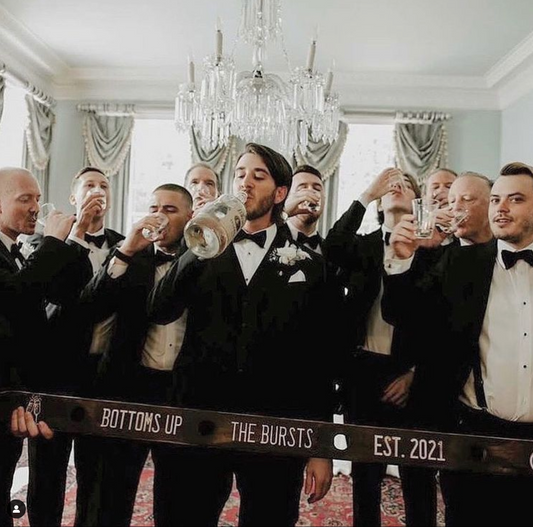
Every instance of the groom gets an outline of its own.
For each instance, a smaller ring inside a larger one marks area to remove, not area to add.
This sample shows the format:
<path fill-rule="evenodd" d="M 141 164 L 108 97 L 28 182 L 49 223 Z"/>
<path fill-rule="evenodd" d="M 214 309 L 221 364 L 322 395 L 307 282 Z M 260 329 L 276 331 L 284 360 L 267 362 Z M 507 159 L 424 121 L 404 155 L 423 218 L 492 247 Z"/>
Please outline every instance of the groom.
<path fill-rule="evenodd" d="M 323 326 L 321 307 L 328 302 L 323 259 L 294 242 L 288 228 L 280 220 L 285 199 L 291 183 L 291 168 L 283 156 L 267 147 L 250 142 L 237 160 L 232 192 L 244 190 L 248 197 L 246 204 L 247 220 L 243 229 L 224 253 L 216 259 L 200 260 L 189 251 L 173 266 L 152 292 L 150 306 L 152 321 L 157 324 L 169 324 L 188 309 L 186 337 L 174 368 L 176 384 L 175 404 L 192 408 L 325 420 L 331 417 L 331 399 L 327 360 L 324 352 L 317 344 L 316 332 L 309 330 Z M 331 481 L 331 461 L 322 459 L 301 460 L 293 457 L 175 447 L 167 447 L 167 468 L 174 481 L 172 494 L 166 498 L 167 518 L 172 518 L 172 525 L 215 525 L 231 491 L 234 473 L 241 498 L 240 525 L 293 525 L 297 522 L 300 497 L 305 475 L 305 488 L 311 502 L 321 499 L 328 491 Z"/>

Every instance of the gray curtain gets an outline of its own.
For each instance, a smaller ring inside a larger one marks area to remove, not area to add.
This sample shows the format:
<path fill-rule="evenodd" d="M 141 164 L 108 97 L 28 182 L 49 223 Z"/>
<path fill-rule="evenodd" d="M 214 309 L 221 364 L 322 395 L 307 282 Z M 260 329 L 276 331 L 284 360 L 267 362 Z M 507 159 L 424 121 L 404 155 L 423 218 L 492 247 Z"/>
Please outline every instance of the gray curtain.
<path fill-rule="evenodd" d="M 447 133 L 444 121 L 448 119 L 450 115 L 431 112 L 414 114 L 398 114 L 394 132 L 394 140 L 396 163 L 402 170 L 411 174 L 417 178 L 419 184 L 423 185 L 428 175 L 436 169 L 447 165 Z"/>
<path fill-rule="evenodd" d="M 52 131 L 55 120 L 55 115 L 50 106 L 37 101 L 32 95 L 28 94 L 25 98 L 28 116 L 25 132 L 24 157 L 24 166 L 33 173 L 38 180 L 41 187 L 43 202 L 48 200 L 49 172 L 50 149 L 52 138 Z"/>
<path fill-rule="evenodd" d="M 318 169 L 322 174 L 325 186 L 326 202 L 319 226 L 320 233 L 325 236 L 335 221 L 336 215 L 336 210 L 338 186 L 338 174 L 340 161 L 346 141 L 348 133 L 348 127 L 345 122 L 340 122 L 338 138 L 331 144 L 322 141 L 314 142 L 309 136 L 309 143 L 305 152 L 299 147 L 295 150 L 294 161 L 295 165 L 308 164 Z"/>
<path fill-rule="evenodd" d="M 1 74 L 1 71 L 0 74 L 0 119 L 1 121 L 3 111 L 4 101 L 5 81 L 5 80 Z"/>
<path fill-rule="evenodd" d="M 201 146 L 201 142 L 195 129 L 191 127 L 190 136 L 192 159 L 193 163 L 202 162 L 208 163 L 220 176 L 221 189 L 222 193 L 231 193 L 233 180 L 233 163 L 234 165 L 238 145 L 240 144 L 239 140 L 234 136 L 230 136 L 229 140 L 227 145 L 220 146 L 211 151 L 207 151 Z"/>
<path fill-rule="evenodd" d="M 134 124 L 133 108 L 129 109 L 126 115 L 118 115 L 111 105 L 102 105 L 103 110 L 97 112 L 80 108 L 84 112 L 83 133 L 85 144 L 85 163 L 102 169 L 110 178 L 112 189 L 112 203 L 106 219 L 107 226 L 121 232 L 125 226 L 127 202 L 127 194 L 129 186 L 130 170 L 131 141 Z"/>

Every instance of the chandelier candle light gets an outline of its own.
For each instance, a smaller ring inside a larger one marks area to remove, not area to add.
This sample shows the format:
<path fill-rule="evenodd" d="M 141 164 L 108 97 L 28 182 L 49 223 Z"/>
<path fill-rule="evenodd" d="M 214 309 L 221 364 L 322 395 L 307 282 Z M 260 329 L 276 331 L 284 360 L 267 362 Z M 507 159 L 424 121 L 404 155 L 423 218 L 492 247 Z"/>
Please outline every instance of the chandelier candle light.
<path fill-rule="evenodd" d="M 196 84 L 193 59 L 189 56 L 188 69 L 188 82 L 180 85 L 175 104 L 175 121 L 178 128 L 184 131 L 194 127 L 203 148 L 212 150 L 227 143 L 231 135 L 236 135 L 246 141 L 263 143 L 291 155 L 298 146 L 305 151 L 309 136 L 315 141 L 324 141 L 330 143 L 337 138 L 340 114 L 338 95 L 332 91 L 333 71 L 329 68 L 325 82 L 323 75 L 314 70 L 318 30 L 312 39 L 305 67 L 291 69 L 283 41 L 280 0 L 243 0 L 238 38 L 253 46 L 252 62 L 253 70 L 236 73 L 233 56 L 223 54 L 223 34 L 219 20 L 216 27 L 215 53 L 205 58 L 203 62 L 203 78 L 198 92 Z M 277 39 L 281 41 L 282 49 L 291 75 L 288 84 L 277 75 L 265 73 L 263 63 L 267 44 Z"/>

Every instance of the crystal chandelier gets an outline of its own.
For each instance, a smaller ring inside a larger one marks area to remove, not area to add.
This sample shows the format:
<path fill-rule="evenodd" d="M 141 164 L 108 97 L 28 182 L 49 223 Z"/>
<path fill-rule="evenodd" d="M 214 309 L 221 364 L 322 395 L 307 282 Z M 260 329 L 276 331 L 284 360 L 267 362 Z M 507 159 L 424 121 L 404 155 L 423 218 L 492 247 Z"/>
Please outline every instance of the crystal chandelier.
<path fill-rule="evenodd" d="M 338 95 L 332 91 L 333 73 L 329 71 L 326 78 L 313 68 L 316 50 L 316 34 L 312 41 L 305 67 L 297 67 L 292 72 L 288 83 L 276 75 L 265 72 L 263 62 L 266 45 L 279 39 L 283 43 L 280 0 L 243 0 L 238 38 L 253 47 L 252 71 L 236 72 L 233 57 L 223 53 L 223 34 L 217 23 L 215 53 L 205 58 L 203 62 L 203 78 L 199 87 L 196 82 L 194 62 L 189 57 L 188 82 L 180 85 L 175 104 L 175 122 L 178 129 L 187 130 L 193 126 L 204 149 L 211 150 L 227 143 L 230 136 L 235 135 L 247 142 L 252 141 L 266 144 L 290 155 L 298 145 L 305 151 L 310 135 L 315 142 L 321 140 L 330 143 L 337 138 L 340 113 Z"/>

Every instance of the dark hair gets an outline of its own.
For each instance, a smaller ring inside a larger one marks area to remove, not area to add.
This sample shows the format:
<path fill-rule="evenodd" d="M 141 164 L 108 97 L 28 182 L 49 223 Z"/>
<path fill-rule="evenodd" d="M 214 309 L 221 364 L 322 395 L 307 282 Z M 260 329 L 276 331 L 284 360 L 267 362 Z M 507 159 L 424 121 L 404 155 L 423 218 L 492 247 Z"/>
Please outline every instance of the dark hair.
<path fill-rule="evenodd" d="M 313 166 L 304 164 L 305 165 L 300 165 L 295 168 L 293 172 L 293 178 L 296 174 L 301 173 L 309 173 L 314 175 L 320 179 L 322 182 L 322 175 L 319 170 L 314 167 Z"/>
<path fill-rule="evenodd" d="M 154 189 L 152 193 L 159 191 L 169 191 L 181 194 L 185 197 L 188 205 L 192 208 L 193 201 L 190 192 L 184 187 L 180 185 L 172 183 L 167 183 L 161 185 Z"/>
<path fill-rule="evenodd" d="M 415 195 L 415 198 L 421 198 L 421 190 L 416 178 L 412 175 L 406 172 L 402 172 L 402 175 L 407 178 L 411 185 Z M 381 210 L 379 210 L 379 206 L 381 203 L 381 197 L 377 201 L 378 208 L 377 217 L 379 223 L 381 226 L 384 222 L 384 212 Z"/>
<path fill-rule="evenodd" d="M 533 178 L 533 167 L 521 162 L 512 162 L 503 166 L 500 172 L 500 176 L 519 175 L 527 175 Z"/>
<path fill-rule="evenodd" d="M 74 194 L 75 190 L 80 179 L 83 175 L 89 172 L 95 172 L 100 174 L 105 177 L 105 178 L 109 183 L 109 179 L 103 170 L 96 167 L 90 166 L 86 166 L 79 170 L 73 178 L 71 184 L 71 194 Z"/>
<path fill-rule="evenodd" d="M 247 143 L 243 151 L 237 158 L 236 167 L 240 160 L 244 155 L 249 153 L 258 155 L 265 164 L 277 187 L 286 187 L 289 191 L 292 180 L 292 170 L 290 165 L 283 155 L 266 146 L 254 143 Z M 273 207 L 272 216 L 276 223 L 281 223 L 282 215 L 285 199 Z"/>
<path fill-rule="evenodd" d="M 197 168 L 204 168 L 211 171 L 215 177 L 217 191 L 221 193 L 220 182 L 220 178 L 218 173 L 214 169 L 211 165 L 205 162 L 197 162 L 188 168 L 185 175 L 184 182 L 184 186 L 187 187 L 187 181 L 189 177 L 191 172 Z"/>

